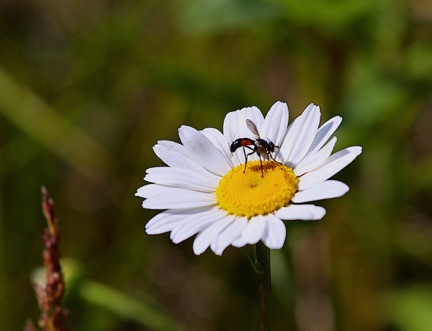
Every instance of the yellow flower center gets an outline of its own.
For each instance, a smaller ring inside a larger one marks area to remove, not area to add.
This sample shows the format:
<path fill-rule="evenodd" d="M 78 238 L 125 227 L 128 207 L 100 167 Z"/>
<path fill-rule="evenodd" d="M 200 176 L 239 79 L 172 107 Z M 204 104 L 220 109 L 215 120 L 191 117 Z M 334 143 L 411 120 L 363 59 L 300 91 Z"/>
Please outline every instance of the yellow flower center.
<path fill-rule="evenodd" d="M 228 213 L 249 218 L 259 215 L 265 215 L 273 212 L 284 206 L 287 206 L 297 190 L 298 179 L 293 172 L 291 168 L 273 161 L 262 161 L 263 169 L 261 169 L 260 161 L 249 161 L 245 172 L 243 174 L 244 168 L 244 163 L 238 166 L 227 173 L 220 181 L 216 191 L 216 196 L 219 207 L 227 211 Z"/>

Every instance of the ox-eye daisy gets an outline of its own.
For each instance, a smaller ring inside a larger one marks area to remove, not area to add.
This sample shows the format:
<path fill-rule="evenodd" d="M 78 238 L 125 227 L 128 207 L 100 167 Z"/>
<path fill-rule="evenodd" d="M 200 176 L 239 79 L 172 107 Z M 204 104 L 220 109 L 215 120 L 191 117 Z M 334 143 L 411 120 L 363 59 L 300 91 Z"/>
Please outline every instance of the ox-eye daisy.
<path fill-rule="evenodd" d="M 337 137 L 330 138 L 341 122 L 341 117 L 336 116 L 319 127 L 320 111 L 318 106 L 311 104 L 288 126 L 288 108 L 285 103 L 277 102 L 272 107 L 265 118 L 257 107 L 250 107 L 228 113 L 224 119 L 223 133 L 211 127 L 200 131 L 188 126 L 182 126 L 179 130 L 181 144 L 165 140 L 159 141 L 154 147 L 155 154 L 169 167 L 157 167 L 148 169 L 144 179 L 151 183 L 138 189 L 136 195 L 144 199 L 143 208 L 165 210 L 151 219 L 146 226 L 146 233 L 153 234 L 171 232 L 170 238 L 176 244 L 197 234 L 193 244 L 194 254 L 201 254 L 209 247 L 219 256 L 229 245 L 240 247 L 261 241 L 271 249 L 281 248 L 285 242 L 286 230 L 283 220 L 320 220 L 325 214 L 325 209 L 309 202 L 343 196 L 350 188 L 340 181 L 328 180 L 355 159 L 361 152 L 361 147 L 350 147 L 332 154 Z M 254 144 L 245 149 L 241 145 L 255 142 L 259 138 L 251 131 L 250 120 L 254 123 L 261 139 L 275 147 L 268 150 L 257 148 L 262 157 L 262 164 L 258 153 L 253 153 Z"/>

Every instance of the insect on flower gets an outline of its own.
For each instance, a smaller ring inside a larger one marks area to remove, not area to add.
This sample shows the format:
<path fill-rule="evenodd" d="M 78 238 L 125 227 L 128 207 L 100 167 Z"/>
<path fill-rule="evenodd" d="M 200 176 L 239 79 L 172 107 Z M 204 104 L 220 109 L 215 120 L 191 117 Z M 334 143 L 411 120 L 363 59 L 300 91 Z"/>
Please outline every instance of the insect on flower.
<path fill-rule="evenodd" d="M 349 186 L 331 178 L 349 164 L 363 152 L 361 146 L 352 146 L 333 153 L 337 139 L 333 135 L 343 120 L 338 115 L 320 125 L 321 111 L 318 105 L 309 104 L 297 119 L 288 124 L 289 112 L 287 104 L 276 101 L 265 117 L 257 107 L 247 107 L 227 113 L 223 122 L 223 132 L 213 128 L 200 130 L 187 126 L 179 127 L 180 143 L 161 139 L 154 147 L 154 153 L 167 165 L 148 168 L 144 178 L 148 183 L 138 189 L 135 195 L 143 199 L 142 205 L 145 209 L 162 210 L 145 225 L 146 233 L 150 235 L 169 233 L 173 243 L 178 244 L 189 238 L 196 236 L 193 240 L 193 251 L 197 256 L 210 249 L 217 255 L 222 255 L 228 246 L 241 247 L 255 244 L 261 241 L 270 249 L 281 249 L 285 243 L 287 235 L 285 221 L 301 220 L 310 221 L 323 219 L 326 213 L 325 208 L 315 205 L 314 201 L 340 197 L 349 191 Z M 262 163 L 261 176 L 265 171 L 265 178 L 261 178 L 258 158 L 270 161 Z M 244 161 L 249 161 L 249 170 L 245 172 Z M 245 123 L 246 118 L 252 119 L 256 124 Z M 245 160 L 241 155 L 240 146 L 244 148 Z M 240 155 L 235 159 L 231 150 Z"/>
<path fill-rule="evenodd" d="M 275 148 L 279 148 L 279 146 L 276 146 L 273 142 L 260 138 L 260 135 L 255 123 L 251 119 L 246 119 L 246 125 L 249 129 L 255 136 L 255 140 L 248 138 L 241 138 L 237 139 L 231 144 L 230 149 L 231 153 L 235 152 L 238 148 L 243 147 L 243 150 L 245 158 L 245 167 L 243 173 L 245 173 L 248 160 L 248 156 L 252 155 L 255 153 L 257 153 L 259 157 L 261 168 L 262 177 L 264 177 L 263 167 L 262 163 L 262 159 L 268 160 L 270 159 L 277 162 L 271 153 L 275 152 Z M 246 153 L 245 147 L 252 151 L 250 153 Z"/>

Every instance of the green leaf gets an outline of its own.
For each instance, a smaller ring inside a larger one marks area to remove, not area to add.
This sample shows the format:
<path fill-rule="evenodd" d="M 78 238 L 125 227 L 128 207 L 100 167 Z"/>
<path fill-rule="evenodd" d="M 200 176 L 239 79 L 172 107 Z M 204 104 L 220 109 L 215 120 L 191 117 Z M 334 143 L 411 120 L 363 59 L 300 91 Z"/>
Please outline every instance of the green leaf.
<path fill-rule="evenodd" d="M 388 320 L 400 330 L 413 331 L 430 331 L 432 323 L 432 288 L 429 286 L 418 285 L 410 288 L 395 290 L 388 293 L 385 297 L 385 306 Z"/>

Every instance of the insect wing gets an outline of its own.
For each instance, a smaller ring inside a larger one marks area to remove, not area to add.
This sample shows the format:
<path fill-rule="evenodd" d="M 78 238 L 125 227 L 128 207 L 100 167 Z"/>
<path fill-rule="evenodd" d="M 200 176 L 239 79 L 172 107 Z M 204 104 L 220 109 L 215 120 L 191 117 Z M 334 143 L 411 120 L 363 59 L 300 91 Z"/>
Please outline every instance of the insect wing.
<path fill-rule="evenodd" d="M 265 160 L 269 160 L 269 155 L 270 155 L 268 150 L 267 150 L 265 146 L 261 145 L 259 145 L 257 149 L 257 153 Z"/>
<path fill-rule="evenodd" d="M 246 124 L 250 131 L 258 138 L 260 137 L 258 130 L 255 123 L 251 120 L 250 119 L 246 119 Z"/>

